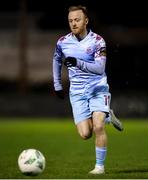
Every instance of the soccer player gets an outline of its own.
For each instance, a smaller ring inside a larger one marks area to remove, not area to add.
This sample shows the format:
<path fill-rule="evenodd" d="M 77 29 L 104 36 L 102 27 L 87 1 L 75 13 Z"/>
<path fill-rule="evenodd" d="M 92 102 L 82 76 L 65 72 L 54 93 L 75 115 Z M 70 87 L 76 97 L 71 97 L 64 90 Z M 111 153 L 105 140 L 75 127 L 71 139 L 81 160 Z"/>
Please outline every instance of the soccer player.
<path fill-rule="evenodd" d="M 95 139 L 96 161 L 95 168 L 88 173 L 95 174 L 101 174 L 105 173 L 104 162 L 106 157 L 107 147 L 107 136 L 105 130 L 105 121 L 110 121 L 118 130 L 122 131 L 123 129 L 122 123 L 116 118 L 113 112 L 110 108 L 111 95 L 109 91 L 109 87 L 105 71 L 106 59 L 106 44 L 103 38 L 99 35 L 93 32 L 89 29 L 87 27 L 89 21 L 86 7 L 81 6 L 73 6 L 69 7 L 68 12 L 68 20 L 71 32 L 58 40 L 56 46 L 53 59 L 53 74 L 54 88 L 57 96 L 63 99 L 63 89 L 61 81 L 61 69 L 63 64 L 68 68 L 70 84 L 69 92 L 70 100 L 72 107 L 74 121 L 77 127 L 79 135 L 85 140 L 91 137 L 93 132 L 95 135 Z"/>

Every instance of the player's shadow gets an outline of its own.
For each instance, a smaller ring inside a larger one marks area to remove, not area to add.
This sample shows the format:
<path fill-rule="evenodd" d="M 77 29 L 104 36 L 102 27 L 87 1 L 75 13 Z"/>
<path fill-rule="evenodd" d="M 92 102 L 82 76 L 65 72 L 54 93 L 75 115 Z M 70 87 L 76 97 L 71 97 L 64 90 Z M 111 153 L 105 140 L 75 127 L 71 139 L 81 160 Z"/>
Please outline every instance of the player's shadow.
<path fill-rule="evenodd" d="M 148 168 L 145 168 L 141 169 L 131 169 L 121 170 L 117 170 L 116 173 L 141 173 L 148 172 Z"/>

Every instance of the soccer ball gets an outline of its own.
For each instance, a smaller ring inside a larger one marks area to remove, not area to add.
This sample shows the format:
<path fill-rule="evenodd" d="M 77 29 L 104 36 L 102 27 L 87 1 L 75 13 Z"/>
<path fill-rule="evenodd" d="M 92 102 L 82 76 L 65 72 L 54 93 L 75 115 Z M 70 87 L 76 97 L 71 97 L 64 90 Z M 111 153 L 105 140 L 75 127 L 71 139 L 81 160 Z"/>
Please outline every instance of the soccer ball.
<path fill-rule="evenodd" d="M 20 154 L 18 158 L 18 165 L 21 172 L 26 175 L 31 176 L 35 176 L 41 174 L 45 168 L 45 158 L 43 154 L 38 150 L 34 149 L 25 149 L 27 150 L 23 150 Z"/>

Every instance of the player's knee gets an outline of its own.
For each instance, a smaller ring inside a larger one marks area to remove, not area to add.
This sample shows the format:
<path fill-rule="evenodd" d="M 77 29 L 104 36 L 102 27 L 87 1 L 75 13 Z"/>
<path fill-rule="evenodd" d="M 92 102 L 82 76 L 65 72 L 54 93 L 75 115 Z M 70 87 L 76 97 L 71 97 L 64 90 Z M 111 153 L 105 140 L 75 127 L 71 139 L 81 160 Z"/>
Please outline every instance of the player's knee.
<path fill-rule="evenodd" d="M 95 125 L 93 128 L 94 133 L 97 135 L 98 134 L 102 134 L 100 133 L 104 132 L 104 126 L 102 125 Z"/>
<path fill-rule="evenodd" d="M 90 138 L 92 135 L 93 134 L 89 131 L 84 131 L 86 132 L 79 132 L 80 135 L 82 139 L 86 140 Z"/>

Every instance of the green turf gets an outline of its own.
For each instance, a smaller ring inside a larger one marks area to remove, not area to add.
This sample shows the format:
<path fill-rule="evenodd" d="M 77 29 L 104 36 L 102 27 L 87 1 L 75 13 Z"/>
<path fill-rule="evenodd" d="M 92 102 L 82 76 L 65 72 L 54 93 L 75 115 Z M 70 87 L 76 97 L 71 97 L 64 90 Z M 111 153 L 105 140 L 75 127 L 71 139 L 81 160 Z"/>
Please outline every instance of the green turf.
<path fill-rule="evenodd" d="M 88 171 L 94 167 L 95 161 L 95 154 L 94 137 L 86 141 L 81 140 L 73 123 L 72 120 L 62 120 L 58 121 L 57 119 L 25 119 L 21 118 L 13 119 L 1 119 L 0 120 L 0 178 L 15 179 L 28 179 L 32 178 L 43 179 L 104 179 L 137 179 L 148 178 L 148 120 L 123 120 L 125 129 L 122 133 L 116 130 L 110 125 L 106 125 L 106 129 L 108 136 L 108 150 L 106 162 L 106 174 L 97 176 L 88 175 Z M 46 167 L 43 173 L 36 177 L 28 177 L 21 174 L 18 168 L 17 161 L 18 156 L 21 151 L 28 148 L 35 148 L 41 151 L 45 155 L 46 161 Z"/>

